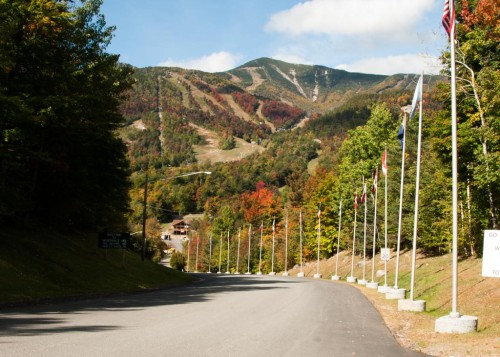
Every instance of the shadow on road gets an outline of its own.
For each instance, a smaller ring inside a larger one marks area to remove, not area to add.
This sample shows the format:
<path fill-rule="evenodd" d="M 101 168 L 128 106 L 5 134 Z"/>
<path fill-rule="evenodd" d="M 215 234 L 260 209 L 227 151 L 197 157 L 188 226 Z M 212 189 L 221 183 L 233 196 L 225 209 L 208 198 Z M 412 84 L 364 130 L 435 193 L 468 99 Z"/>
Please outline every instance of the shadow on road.
<path fill-rule="evenodd" d="M 288 284 L 299 283 L 289 279 L 267 279 L 263 277 L 238 276 L 207 274 L 196 274 L 196 277 L 200 278 L 197 282 L 186 286 L 135 293 L 120 294 L 112 296 L 76 299 L 72 301 L 58 302 L 53 301 L 43 304 L 20 307 L 5 308 L 0 311 L 0 337 L 15 335 L 29 336 L 33 335 L 72 332 L 97 332 L 121 328 L 117 326 L 95 326 L 91 325 L 75 326 L 67 325 L 68 320 L 63 316 L 74 314 L 83 314 L 93 311 L 139 311 L 150 307 L 159 306 L 197 303 L 215 299 L 217 294 L 250 291 L 276 289 L 286 289 Z"/>

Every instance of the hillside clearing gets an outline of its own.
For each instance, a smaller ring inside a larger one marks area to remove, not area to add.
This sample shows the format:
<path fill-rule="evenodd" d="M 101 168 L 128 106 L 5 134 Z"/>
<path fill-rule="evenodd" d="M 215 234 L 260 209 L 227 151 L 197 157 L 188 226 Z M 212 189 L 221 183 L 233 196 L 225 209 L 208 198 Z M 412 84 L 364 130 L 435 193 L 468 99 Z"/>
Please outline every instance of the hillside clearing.
<path fill-rule="evenodd" d="M 230 162 L 239 160 L 254 153 L 260 153 L 266 149 L 256 143 L 249 143 L 244 140 L 239 138 L 235 138 L 236 144 L 236 148 L 229 150 L 225 150 L 219 149 L 219 136 L 214 132 L 191 123 L 190 124 L 191 127 L 195 128 L 200 136 L 204 137 L 207 143 L 206 145 L 193 145 L 197 161 L 202 163 Z"/>

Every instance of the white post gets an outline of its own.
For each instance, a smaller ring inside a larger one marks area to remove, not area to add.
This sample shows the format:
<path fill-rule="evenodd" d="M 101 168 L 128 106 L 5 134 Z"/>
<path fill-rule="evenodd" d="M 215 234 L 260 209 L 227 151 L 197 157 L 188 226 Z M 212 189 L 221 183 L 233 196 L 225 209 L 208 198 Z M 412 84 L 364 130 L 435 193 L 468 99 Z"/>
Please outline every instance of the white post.
<path fill-rule="evenodd" d="M 472 332 L 477 330 L 477 317 L 473 316 L 461 316 L 457 310 L 458 280 L 458 207 L 458 178 L 457 137 L 457 119 L 456 96 L 455 40 L 454 0 L 449 2 L 449 10 L 451 17 L 450 26 L 451 68 L 451 115 L 452 137 L 452 203 L 453 217 L 452 222 L 453 226 L 452 263 L 452 310 L 450 314 L 436 320 L 435 328 L 436 332 L 455 333 L 463 333 Z M 445 2 L 445 15 L 446 13 L 446 4 Z"/>
<path fill-rule="evenodd" d="M 287 276 L 289 275 L 287 267 L 288 253 L 288 211 L 286 211 L 285 226 L 285 270 L 283 274 L 283 276 Z"/>
<path fill-rule="evenodd" d="M 230 233 L 228 228 L 227 235 L 227 269 L 226 274 L 230 274 L 229 268 L 230 260 Z"/>
<path fill-rule="evenodd" d="M 358 280 L 358 284 L 362 285 L 366 285 L 366 236 L 367 214 L 367 190 L 365 178 L 363 176 L 363 189 L 364 205 L 364 229 L 363 250 L 363 266 L 362 279 Z"/>
<path fill-rule="evenodd" d="M 371 282 L 366 284 L 368 288 L 378 288 L 378 282 L 374 282 L 375 274 L 375 264 L 376 244 L 377 222 L 377 209 L 378 187 L 378 165 L 377 165 L 374 178 L 374 207 L 373 238 L 372 261 L 372 271 Z"/>
<path fill-rule="evenodd" d="M 357 217 L 357 205 L 358 197 L 357 192 L 355 198 L 354 223 L 353 236 L 352 255 L 351 268 L 351 272 L 349 278 L 348 276 L 346 282 L 352 283 L 356 282 L 356 278 L 353 276 L 354 266 L 355 245 L 356 237 Z"/>
<path fill-rule="evenodd" d="M 248 266 L 246 275 L 247 274 L 251 274 L 250 270 L 250 266 L 251 250 L 251 230 L 252 226 L 253 225 L 249 224 L 248 237 Z"/>
<path fill-rule="evenodd" d="M 271 275 L 275 275 L 274 268 L 274 264 L 275 246 L 275 219 L 273 219 L 272 234 L 272 263 L 272 268 L 270 273 L 268 274 Z"/>
<path fill-rule="evenodd" d="M 188 237 L 187 244 L 188 247 L 187 252 L 187 272 L 189 272 L 190 255 L 190 240 Z"/>
<path fill-rule="evenodd" d="M 221 270 L 222 256 L 222 233 L 221 231 L 220 238 L 220 246 L 219 263 L 219 269 L 217 273 L 220 274 L 221 274 Z"/>
<path fill-rule="evenodd" d="M 303 251 L 302 244 L 302 211 L 300 208 L 299 219 L 299 235 L 300 261 L 300 271 L 297 275 L 297 277 L 304 277 L 303 266 L 303 254 L 302 249 Z"/>
<path fill-rule="evenodd" d="M 196 251 L 195 268 L 195 273 L 198 273 L 197 269 L 198 265 L 199 246 L 199 242 L 200 238 L 198 234 L 197 237 Z"/>
<path fill-rule="evenodd" d="M 402 159 L 401 168 L 400 191 L 399 212 L 398 223 L 397 244 L 396 261 L 395 276 L 395 280 L 394 289 L 398 289 L 399 260 L 400 256 L 401 235 L 402 227 L 402 217 L 403 201 L 404 181 L 405 159 L 406 131 L 407 133 L 406 122 L 406 112 L 404 112 L 403 121 L 403 131 L 404 129 L 402 144 Z"/>
<path fill-rule="evenodd" d="M 335 275 L 331 277 L 331 280 L 340 280 L 340 278 L 338 275 L 339 249 L 340 239 L 341 231 L 341 227 L 342 207 L 342 199 L 340 199 L 339 210 L 339 218 L 338 235 L 337 239 L 336 258 L 336 262 Z"/>
<path fill-rule="evenodd" d="M 238 237 L 237 257 L 237 261 L 235 274 L 239 274 L 239 268 L 240 250 L 241 232 L 241 228 L 239 228 Z"/>
<path fill-rule="evenodd" d="M 208 273 L 211 273 L 211 263 L 212 247 L 212 233 L 211 231 L 209 238 L 209 260 L 208 269 Z"/>
<path fill-rule="evenodd" d="M 261 222 L 260 231 L 260 246 L 259 263 L 259 270 L 257 274 L 257 275 L 261 275 L 262 274 L 261 267 L 262 259 L 262 255 L 263 237 L 263 221 Z"/>
<path fill-rule="evenodd" d="M 418 222 L 419 196 L 420 167 L 421 155 L 421 146 L 422 124 L 422 100 L 423 72 L 422 75 L 417 86 L 417 91 L 421 92 L 415 94 L 419 96 L 419 120 L 417 152 L 416 175 L 415 201 L 414 212 L 413 242 L 412 251 L 411 281 L 410 284 L 410 296 L 409 300 L 398 300 L 398 311 L 414 311 L 421 312 L 425 311 L 425 300 L 414 301 L 414 296 L 415 272 L 416 266 L 417 232 Z"/>
<path fill-rule="evenodd" d="M 321 278 L 322 276 L 319 271 L 320 265 L 320 249 L 321 229 L 321 217 L 320 219 L 321 213 L 321 206 L 320 204 L 318 211 L 318 225 L 317 244 L 317 270 L 316 274 L 314 274 L 313 278 Z"/>

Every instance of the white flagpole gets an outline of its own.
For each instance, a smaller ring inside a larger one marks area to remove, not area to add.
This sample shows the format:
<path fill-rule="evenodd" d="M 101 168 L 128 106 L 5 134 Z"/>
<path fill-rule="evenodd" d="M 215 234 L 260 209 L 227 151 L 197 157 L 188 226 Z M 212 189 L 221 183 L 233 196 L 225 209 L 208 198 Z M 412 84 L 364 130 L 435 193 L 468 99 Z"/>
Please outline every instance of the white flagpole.
<path fill-rule="evenodd" d="M 222 256 L 222 233 L 221 231 L 220 238 L 220 246 L 219 263 L 219 269 L 217 273 L 220 274 L 221 274 L 221 270 Z"/>
<path fill-rule="evenodd" d="M 405 110 L 403 120 L 403 126 L 404 134 L 403 132 L 402 151 L 401 176 L 400 185 L 400 190 L 399 213 L 398 223 L 397 244 L 396 262 L 395 275 L 395 280 L 394 289 L 398 289 L 398 277 L 399 269 L 400 247 L 401 241 L 402 219 L 403 198 L 404 182 L 405 158 L 406 134 L 407 130 L 406 126 L 407 114 Z"/>
<path fill-rule="evenodd" d="M 358 284 L 365 285 L 366 285 L 366 236 L 367 214 L 367 196 L 366 181 L 364 177 L 363 178 L 364 200 L 364 229 L 363 250 L 363 268 L 362 279 L 358 280 Z"/>
<path fill-rule="evenodd" d="M 275 220 L 273 217 L 272 235 L 272 258 L 271 273 L 270 271 L 269 275 L 275 275 L 274 268 L 274 264 L 275 246 Z"/>
<path fill-rule="evenodd" d="M 299 277 L 304 277 L 303 266 L 302 239 L 302 210 L 300 207 L 299 220 L 299 236 L 300 258 L 300 272 L 296 275 Z"/>
<path fill-rule="evenodd" d="M 387 228 L 388 212 L 387 214 L 388 208 L 388 177 L 387 179 L 388 174 L 387 153 L 387 149 L 385 144 L 385 158 L 386 168 L 387 166 L 386 172 L 384 176 L 385 185 L 384 198 L 384 248 L 387 249 L 388 239 Z M 384 291 L 388 290 L 387 289 L 387 260 L 385 260 L 384 263 L 384 272 L 385 270 L 384 279 Z"/>
<path fill-rule="evenodd" d="M 261 222 L 260 231 L 260 245 L 259 262 L 259 270 L 257 274 L 260 275 L 262 274 L 261 267 L 262 259 L 262 255 L 263 237 L 263 221 Z"/>
<path fill-rule="evenodd" d="M 212 233 L 211 231 L 209 238 L 209 260 L 208 269 L 208 273 L 211 273 L 211 264 L 212 248 Z"/>
<path fill-rule="evenodd" d="M 200 238 L 198 234 L 197 238 L 196 251 L 195 268 L 195 273 L 198 273 L 197 269 L 198 265 L 199 246 L 199 242 Z"/>
<path fill-rule="evenodd" d="M 239 228 L 238 235 L 238 239 L 237 256 L 237 261 L 235 274 L 239 274 L 239 269 L 240 251 L 241 233 L 241 228 Z"/>
<path fill-rule="evenodd" d="M 423 84 L 422 82 L 419 91 L 420 98 L 419 105 L 419 124 L 418 135 L 417 156 L 416 177 L 415 200 L 414 217 L 412 257 L 411 284 L 410 282 L 410 300 L 413 301 L 414 299 L 414 287 L 415 275 L 416 259 L 417 237 L 418 218 L 419 200 L 419 189 L 420 173 L 421 151 L 422 122 L 422 88 Z M 423 82 L 423 72 L 422 74 L 421 81 Z"/>
<path fill-rule="evenodd" d="M 320 278 L 323 276 L 319 273 L 320 263 L 320 247 L 321 227 L 321 218 L 320 220 L 321 212 L 321 204 L 319 205 L 318 214 L 318 220 L 317 247 L 317 271 L 315 275 L 312 277 L 316 278 Z"/>
<path fill-rule="evenodd" d="M 226 274 L 230 274 L 229 268 L 230 258 L 230 233 L 228 229 L 227 236 L 227 269 Z"/>
<path fill-rule="evenodd" d="M 374 198 L 374 219 L 373 238 L 373 242 L 372 261 L 372 270 L 371 283 L 374 283 L 375 260 L 376 248 L 376 239 L 377 225 L 376 227 L 377 219 L 377 209 L 378 187 L 378 164 L 376 168 L 375 175 L 376 177 L 374 181 L 375 184 L 374 189 L 375 187 Z"/>
<path fill-rule="evenodd" d="M 356 193 L 355 200 L 354 220 L 353 239 L 352 252 L 351 271 L 350 275 L 347 279 L 347 282 L 353 283 L 356 282 L 356 278 L 353 276 L 354 266 L 354 259 L 356 235 L 357 217 L 357 206 L 356 208 L 357 202 L 357 195 Z"/>
<path fill-rule="evenodd" d="M 253 225 L 249 224 L 248 237 L 248 263 L 247 274 L 251 274 L 250 270 L 250 266 L 251 250 L 251 235 L 252 231 L 251 230 L 252 226 Z"/>
<path fill-rule="evenodd" d="M 338 258 L 339 252 L 339 248 L 341 231 L 341 227 L 342 207 L 342 199 L 340 199 L 339 208 L 339 216 L 338 235 L 337 239 L 336 256 L 336 261 L 335 276 L 334 274 L 331 278 L 331 280 L 340 280 L 340 278 L 338 275 L 338 264 L 339 260 Z"/>
<path fill-rule="evenodd" d="M 450 36 L 451 58 L 451 102 L 452 149 L 452 224 L 453 224 L 452 231 L 452 253 L 453 257 L 452 262 L 453 269 L 452 278 L 452 311 L 450 314 L 451 317 L 459 317 L 460 315 L 457 310 L 458 280 L 458 203 L 458 166 L 457 143 L 457 117 L 456 94 L 456 75 L 455 52 L 455 25 L 452 23 Z M 454 14 L 455 11 L 454 0 L 449 2 L 450 8 L 450 13 Z"/>
<path fill-rule="evenodd" d="M 455 333 L 465 333 L 472 332 L 477 330 L 477 317 L 473 316 L 462 316 L 458 313 L 457 308 L 458 280 L 458 182 L 457 131 L 456 83 L 455 48 L 455 11 L 454 0 L 445 2 L 445 12 L 443 16 L 443 26 L 446 15 L 449 22 L 450 33 L 449 31 L 451 55 L 451 116 L 452 138 L 452 232 L 453 236 L 452 249 L 452 312 L 448 315 L 440 318 L 436 320 L 435 328 L 436 332 Z M 450 13 L 446 14 L 446 8 L 448 4 L 449 12 Z"/>
<path fill-rule="evenodd" d="M 285 271 L 283 274 L 283 276 L 288 276 L 287 262 L 288 258 L 288 211 L 286 211 L 285 228 Z"/>

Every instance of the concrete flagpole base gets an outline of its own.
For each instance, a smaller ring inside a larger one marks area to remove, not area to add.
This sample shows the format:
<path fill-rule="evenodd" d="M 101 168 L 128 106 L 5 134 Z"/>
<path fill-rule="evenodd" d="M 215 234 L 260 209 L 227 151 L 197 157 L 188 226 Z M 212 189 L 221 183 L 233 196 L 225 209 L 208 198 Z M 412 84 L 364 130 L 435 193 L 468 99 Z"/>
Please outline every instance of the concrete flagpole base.
<path fill-rule="evenodd" d="M 255 274 L 257 275 L 262 275 L 262 272 L 260 271 Z"/>
<path fill-rule="evenodd" d="M 285 272 L 281 275 L 285 276 L 289 276 L 289 273 L 287 272 Z"/>
<path fill-rule="evenodd" d="M 238 275 L 241 273 L 237 271 L 233 274 Z"/>
<path fill-rule="evenodd" d="M 377 289 L 378 288 L 378 284 L 380 283 L 376 282 L 372 281 L 373 282 L 368 282 L 366 285 L 367 288 L 373 289 Z"/>
<path fill-rule="evenodd" d="M 206 274 L 211 274 L 212 272 L 211 271 L 207 271 Z"/>
<path fill-rule="evenodd" d="M 380 293 L 384 293 L 383 294 L 387 293 L 387 291 L 391 288 L 386 285 L 380 285 L 382 286 L 378 286 L 378 290 L 376 290 Z"/>
<path fill-rule="evenodd" d="M 341 277 L 337 275 L 333 275 L 332 277 L 331 275 L 331 280 L 336 281 L 342 280 L 341 279 Z"/>
<path fill-rule="evenodd" d="M 367 280 L 363 279 L 360 279 L 357 281 L 358 285 L 365 285 L 367 284 Z"/>
<path fill-rule="evenodd" d="M 219 271 L 218 270 L 217 274 L 221 274 L 223 272 Z"/>
<path fill-rule="evenodd" d="M 474 332 L 477 331 L 478 318 L 474 316 L 469 316 L 465 315 L 454 317 L 450 315 L 444 316 L 437 319 L 435 323 L 435 332 L 442 333 L 454 333 L 458 334 Z"/>
<path fill-rule="evenodd" d="M 426 307 L 426 301 L 424 300 L 415 300 L 405 299 L 401 299 L 399 300 L 398 301 L 398 311 L 407 311 L 420 312 L 424 312 Z"/>
<path fill-rule="evenodd" d="M 386 293 L 386 299 L 405 299 L 406 291 L 406 289 L 393 288 L 389 288 Z"/>
<path fill-rule="evenodd" d="M 245 275 L 251 275 L 253 273 L 250 272 L 246 272 Z"/>
<path fill-rule="evenodd" d="M 270 272 L 269 274 L 270 276 L 274 276 L 277 274 L 274 272 Z"/>
<path fill-rule="evenodd" d="M 305 276 L 304 272 L 299 272 L 297 275 L 297 277 L 304 277 Z"/>
<path fill-rule="evenodd" d="M 318 273 L 314 274 L 313 278 L 315 279 L 319 279 L 322 278 L 322 274 Z"/>
<path fill-rule="evenodd" d="M 223 274 L 231 274 L 230 271 L 227 271 Z"/>
<path fill-rule="evenodd" d="M 347 282 L 350 283 L 356 283 L 357 279 L 357 278 L 352 276 L 348 276 L 346 279 Z"/>

